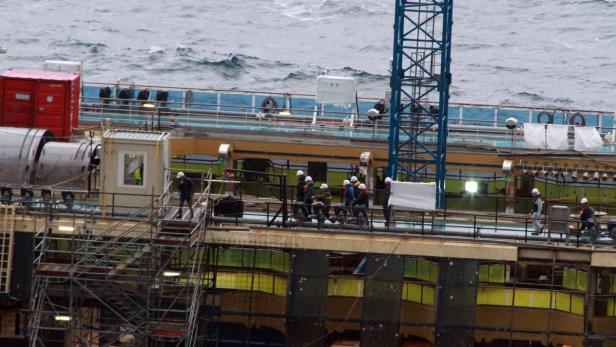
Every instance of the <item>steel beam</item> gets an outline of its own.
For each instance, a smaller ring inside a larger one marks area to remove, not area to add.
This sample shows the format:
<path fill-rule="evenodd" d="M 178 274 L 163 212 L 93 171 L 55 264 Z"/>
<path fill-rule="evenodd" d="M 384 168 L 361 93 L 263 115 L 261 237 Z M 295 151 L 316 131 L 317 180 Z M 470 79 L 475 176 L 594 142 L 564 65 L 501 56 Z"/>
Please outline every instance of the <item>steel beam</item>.
<path fill-rule="evenodd" d="M 389 139 L 389 172 L 392 179 L 408 181 L 420 181 L 425 168 L 431 167 L 436 174 L 436 207 L 444 207 L 449 91 L 451 80 L 450 66 L 451 58 L 451 37 L 453 21 L 453 0 L 396 0 L 395 11 L 393 54 L 391 82 L 390 134 Z M 438 107 L 429 104 L 430 97 L 438 96 Z M 432 137 L 432 131 L 436 128 L 436 141 Z M 436 148 L 428 144 L 436 143 Z"/>

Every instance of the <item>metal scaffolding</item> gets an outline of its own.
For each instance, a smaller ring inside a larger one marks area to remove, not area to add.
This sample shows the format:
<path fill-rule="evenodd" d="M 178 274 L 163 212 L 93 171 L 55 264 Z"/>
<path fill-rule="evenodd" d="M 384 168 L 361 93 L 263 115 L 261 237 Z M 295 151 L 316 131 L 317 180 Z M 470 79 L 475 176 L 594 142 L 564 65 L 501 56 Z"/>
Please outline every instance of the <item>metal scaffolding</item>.
<path fill-rule="evenodd" d="M 165 193 L 146 206 L 101 232 L 93 231 L 94 221 L 84 221 L 84 227 L 63 227 L 64 233 L 53 231 L 59 228 L 48 218 L 46 225 L 35 234 L 33 286 L 30 321 L 30 346 L 65 346 L 67 342 L 77 346 L 196 346 L 197 340 L 199 311 L 205 289 L 211 286 L 211 272 L 208 267 L 210 256 L 208 247 L 203 247 L 207 223 L 210 187 L 209 183 L 195 204 L 196 216 L 192 221 L 172 220 L 176 211 L 170 203 L 171 194 Z"/>
<path fill-rule="evenodd" d="M 429 166 L 436 172 L 436 207 L 443 207 L 444 202 L 449 88 L 451 81 L 450 65 L 451 57 L 451 37 L 453 21 L 453 0 L 420 0 L 416 1 L 396 0 L 391 90 L 389 153 L 389 171 L 392 178 L 399 180 L 419 181 L 420 174 Z M 438 94 L 438 103 L 429 103 L 430 95 Z M 434 133 L 436 133 L 436 146 L 428 145 Z"/>
<path fill-rule="evenodd" d="M 12 245 L 14 241 L 14 229 L 15 207 L 13 206 L 0 205 L 0 219 L 3 223 L 0 223 L 0 294 L 10 294 L 11 275 L 13 255 L 13 249 Z"/>

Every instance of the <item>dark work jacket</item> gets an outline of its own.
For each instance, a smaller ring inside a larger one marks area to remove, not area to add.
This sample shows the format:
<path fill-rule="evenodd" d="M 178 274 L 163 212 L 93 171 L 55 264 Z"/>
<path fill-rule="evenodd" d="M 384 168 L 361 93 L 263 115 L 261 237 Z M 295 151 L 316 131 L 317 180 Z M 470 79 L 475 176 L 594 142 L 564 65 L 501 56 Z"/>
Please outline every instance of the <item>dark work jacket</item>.
<path fill-rule="evenodd" d="M 388 206 L 390 196 L 391 192 L 391 186 L 390 184 L 385 186 L 384 193 L 383 207 L 387 208 Z"/>
<path fill-rule="evenodd" d="M 307 204 L 312 204 L 313 200 L 314 192 L 314 183 L 312 182 L 308 182 L 304 187 L 304 202 Z"/>
<path fill-rule="evenodd" d="M 357 197 L 353 203 L 353 206 L 358 206 L 369 207 L 369 196 L 368 191 L 364 189 L 365 190 L 360 190 L 358 197 Z"/>
<path fill-rule="evenodd" d="M 543 209 L 543 201 L 539 195 L 533 199 L 533 213 L 537 213 L 541 214 Z"/>
<path fill-rule="evenodd" d="M 178 189 L 180 192 L 180 198 L 183 199 L 187 199 L 192 198 L 194 191 L 194 187 L 193 182 L 190 178 L 186 177 L 185 177 L 179 181 L 178 185 Z"/>
<path fill-rule="evenodd" d="M 332 195 L 328 189 L 323 189 L 322 191 L 321 189 L 321 193 L 317 198 L 317 200 L 321 202 L 326 206 L 330 206 L 331 204 Z"/>
<path fill-rule="evenodd" d="M 580 221 L 588 221 L 594 219 L 594 209 L 589 205 L 587 205 L 586 208 L 584 208 L 580 209 Z"/>
<path fill-rule="evenodd" d="M 306 176 L 302 175 L 298 177 L 298 181 L 296 185 L 296 201 L 300 202 L 301 201 L 302 203 L 305 199 L 304 188 L 305 182 L 305 177 Z"/>
<path fill-rule="evenodd" d="M 345 185 L 343 191 L 343 197 L 344 201 L 348 201 L 353 202 L 355 198 L 355 192 L 353 187 L 352 184 L 347 184 L 349 185 Z"/>
<path fill-rule="evenodd" d="M 353 182 L 351 183 L 354 191 L 354 195 L 356 198 L 358 197 L 360 192 L 359 185 L 361 184 L 359 180 L 355 182 Z"/>

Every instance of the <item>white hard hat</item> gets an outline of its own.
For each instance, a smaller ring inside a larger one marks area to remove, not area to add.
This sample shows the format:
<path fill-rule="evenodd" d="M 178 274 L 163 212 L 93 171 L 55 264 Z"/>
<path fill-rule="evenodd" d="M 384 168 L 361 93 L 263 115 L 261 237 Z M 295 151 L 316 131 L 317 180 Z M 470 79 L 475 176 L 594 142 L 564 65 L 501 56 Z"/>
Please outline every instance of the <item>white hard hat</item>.
<path fill-rule="evenodd" d="M 581 204 L 585 204 L 588 203 L 588 199 L 584 197 L 584 199 L 583 197 L 580 201 Z"/>
<path fill-rule="evenodd" d="M 531 192 L 533 194 L 540 194 L 539 190 L 537 188 L 533 188 Z"/>
<path fill-rule="evenodd" d="M 304 175 L 304 172 L 301 170 L 297 170 L 296 175 L 296 176 L 300 176 Z"/>
<path fill-rule="evenodd" d="M 358 179 L 356 176 L 352 176 L 350 179 L 351 182 L 355 182 L 359 180 Z"/>
<path fill-rule="evenodd" d="M 185 175 L 184 173 L 180 171 L 180 172 L 177 173 L 177 177 L 178 179 L 184 177 Z"/>
<path fill-rule="evenodd" d="M 310 176 L 306 176 L 305 178 L 305 182 L 311 182 L 312 181 L 312 177 Z"/>
<path fill-rule="evenodd" d="M 384 182 L 387 183 L 391 183 L 392 181 L 393 180 L 389 177 L 385 178 Z"/>
<path fill-rule="evenodd" d="M 350 182 L 349 180 L 344 180 L 343 183 L 343 185 L 347 185 L 351 183 Z"/>
<path fill-rule="evenodd" d="M 366 189 L 365 183 L 364 185 L 363 183 L 359 185 L 359 189 Z"/>
<path fill-rule="evenodd" d="M 328 187 L 329 186 L 325 183 L 323 183 L 322 185 L 321 183 L 320 189 L 327 189 Z"/>

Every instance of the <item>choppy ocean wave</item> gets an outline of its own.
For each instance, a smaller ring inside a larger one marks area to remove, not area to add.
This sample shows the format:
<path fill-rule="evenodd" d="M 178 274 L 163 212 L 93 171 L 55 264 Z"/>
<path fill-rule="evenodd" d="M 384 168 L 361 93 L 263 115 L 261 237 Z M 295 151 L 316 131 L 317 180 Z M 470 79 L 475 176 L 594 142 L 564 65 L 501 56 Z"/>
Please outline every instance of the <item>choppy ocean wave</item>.
<path fill-rule="evenodd" d="M 18 67 L 37 68 L 44 59 L 84 60 L 87 81 L 110 82 L 125 78 L 138 82 L 177 86 L 274 90 L 278 91 L 310 93 L 315 91 L 317 75 L 326 70 L 331 74 L 357 77 L 360 95 L 382 97 L 389 84 L 387 68 L 391 54 L 394 0 L 347 1 L 343 0 L 265 0 L 256 2 L 233 0 L 196 3 L 191 0 L 166 1 L 152 0 L 146 5 L 118 0 L 91 3 L 72 0 L 25 2 L 17 0 L 3 0 L 0 15 L 0 32 L 11 33 L 0 38 L 0 46 L 9 48 L 9 53 L 0 57 L 0 68 Z M 616 0 L 552 0 L 548 1 L 466 0 L 454 4 L 453 71 L 452 100 L 457 101 L 603 109 L 616 110 Z"/>

